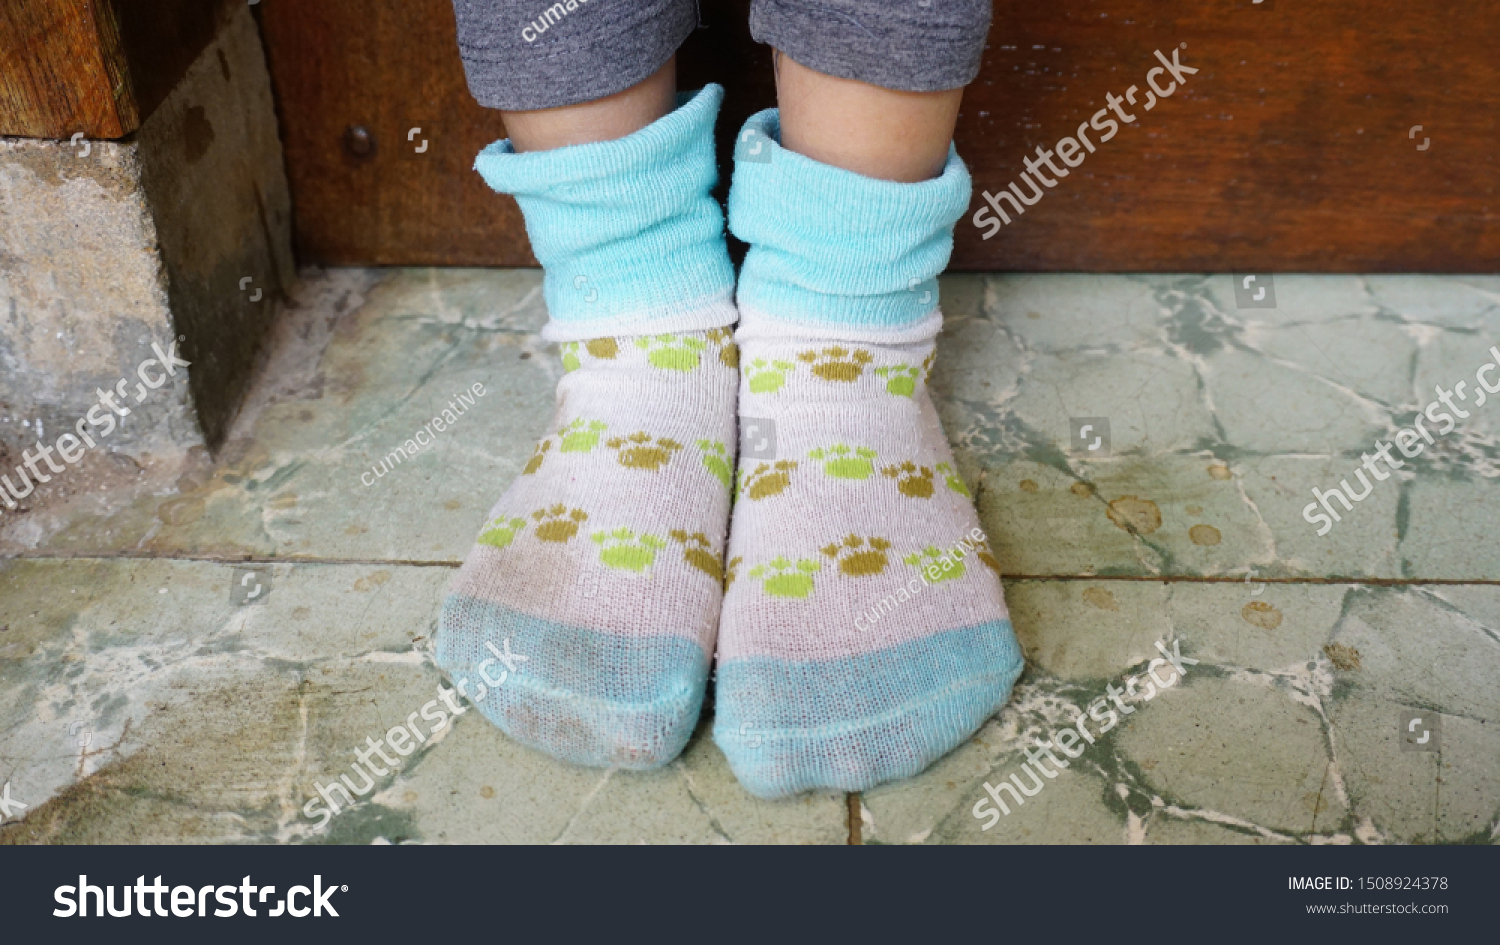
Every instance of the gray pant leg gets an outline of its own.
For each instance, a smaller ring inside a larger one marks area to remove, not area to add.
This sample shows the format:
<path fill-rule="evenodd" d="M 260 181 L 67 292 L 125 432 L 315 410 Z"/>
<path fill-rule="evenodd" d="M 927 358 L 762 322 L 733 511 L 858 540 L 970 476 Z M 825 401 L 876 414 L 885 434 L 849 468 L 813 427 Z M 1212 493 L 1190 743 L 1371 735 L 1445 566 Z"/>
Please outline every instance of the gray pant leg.
<path fill-rule="evenodd" d="M 696 0 L 453 0 L 457 23 L 458 43 L 471 93 L 482 106 L 506 110 L 533 110 L 589 102 L 624 90 L 653 74 L 670 58 L 698 22 Z"/>
<path fill-rule="evenodd" d="M 847 0 L 754 0 L 749 18 L 753 37 L 759 42 L 769 44 L 803 65 L 823 73 L 901 91 L 937 91 L 965 86 L 976 76 L 991 18 L 991 0 Z"/>

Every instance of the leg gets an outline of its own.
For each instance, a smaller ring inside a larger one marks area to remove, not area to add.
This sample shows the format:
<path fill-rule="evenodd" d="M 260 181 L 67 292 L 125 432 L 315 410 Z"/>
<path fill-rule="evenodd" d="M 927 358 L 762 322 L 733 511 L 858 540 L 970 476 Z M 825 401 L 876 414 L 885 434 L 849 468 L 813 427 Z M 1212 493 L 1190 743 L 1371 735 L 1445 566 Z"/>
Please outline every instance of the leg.
<path fill-rule="evenodd" d="M 742 134 L 728 210 L 732 232 L 750 244 L 737 289 L 745 373 L 740 412 L 775 430 L 775 457 L 745 461 L 731 532 L 731 577 L 721 620 L 715 736 L 741 780 L 754 793 L 773 797 L 816 788 L 858 790 L 917 773 L 966 739 L 1005 702 L 1023 663 L 1006 611 L 998 569 L 927 392 L 940 316 L 936 278 L 948 262 L 953 226 L 970 200 L 969 176 L 950 143 L 962 85 L 972 77 L 988 20 L 988 2 L 969 6 L 971 27 L 923 35 L 934 13 L 911 7 L 928 19 L 898 23 L 895 5 L 868 0 L 824 0 L 804 5 L 758 0 L 751 19 L 758 37 L 777 41 L 780 109 L 755 115 Z M 829 27 L 820 34 L 805 30 L 813 21 Z"/>
<path fill-rule="evenodd" d="M 437 638 L 437 660 L 489 720 L 517 740 L 574 763 L 627 768 L 657 768 L 679 754 L 695 726 L 703 700 L 722 595 L 721 570 L 733 465 L 737 350 L 731 341 L 733 272 L 724 247 L 722 214 L 709 193 L 716 180 L 712 132 L 722 90 L 713 85 L 678 102 L 672 53 L 696 19 L 693 0 L 554 6 L 559 13 L 529 20 L 511 16 L 515 4 L 456 0 L 471 90 L 481 102 L 502 109 L 511 138 L 486 147 L 475 166 L 494 190 L 516 196 L 541 267 L 549 318 L 542 335 L 563 345 L 553 425 L 492 510 L 445 601 Z"/>

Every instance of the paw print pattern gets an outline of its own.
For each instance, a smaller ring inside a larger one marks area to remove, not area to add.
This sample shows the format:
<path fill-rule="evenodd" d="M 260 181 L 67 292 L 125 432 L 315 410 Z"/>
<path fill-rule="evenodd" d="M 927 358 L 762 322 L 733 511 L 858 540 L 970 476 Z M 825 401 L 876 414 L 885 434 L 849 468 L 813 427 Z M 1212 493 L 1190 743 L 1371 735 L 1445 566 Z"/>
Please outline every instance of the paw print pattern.
<path fill-rule="evenodd" d="M 728 562 L 724 579 L 724 588 L 726 592 L 736 579 L 738 569 L 743 561 L 743 557 L 737 556 Z"/>
<path fill-rule="evenodd" d="M 874 472 L 873 462 L 877 455 L 874 450 L 862 447 L 852 448 L 843 444 L 836 444 L 825 449 L 820 448 L 810 451 L 808 455 L 809 459 L 823 462 L 823 473 L 833 478 L 860 480 L 868 479 Z"/>
<path fill-rule="evenodd" d="M 700 354 L 708 347 L 702 339 L 685 335 L 662 334 L 654 336 L 643 336 L 635 339 L 636 346 L 646 352 L 648 362 L 657 368 L 681 372 L 689 372 L 697 368 L 701 363 Z"/>
<path fill-rule="evenodd" d="M 922 363 L 922 368 L 924 376 L 924 381 L 930 381 L 932 372 L 936 357 L 936 351 L 935 349 L 928 354 Z"/>
<path fill-rule="evenodd" d="M 814 589 L 813 574 L 822 568 L 817 560 L 804 559 L 793 562 L 789 559 L 779 556 L 766 564 L 754 567 L 748 573 L 748 577 L 762 581 L 762 588 L 768 596 L 787 598 L 804 599 L 810 596 Z"/>
<path fill-rule="evenodd" d="M 973 497 L 962 479 L 951 464 L 941 463 L 936 466 L 936 473 L 943 476 L 947 487 L 952 491 L 967 497 Z"/>
<path fill-rule="evenodd" d="M 716 582 L 725 582 L 725 577 L 721 563 L 721 557 L 713 552 L 711 543 L 703 532 L 690 534 L 680 529 L 669 532 L 671 539 L 684 546 L 684 560 L 688 565 L 701 571 L 709 576 Z"/>
<path fill-rule="evenodd" d="M 842 540 L 819 549 L 824 555 L 838 562 L 840 572 L 850 577 L 869 576 L 881 574 L 889 564 L 885 552 L 891 547 L 889 541 L 873 536 L 866 540 L 852 534 Z"/>
<path fill-rule="evenodd" d="M 720 363 L 729 368 L 739 368 L 739 350 L 737 345 L 733 340 L 733 330 L 728 328 L 709 329 L 705 334 L 706 339 L 712 344 L 719 347 L 719 357 Z"/>
<path fill-rule="evenodd" d="M 666 542 L 657 536 L 645 533 L 638 535 L 629 529 L 621 528 L 613 531 L 592 533 L 592 541 L 601 546 L 600 561 L 608 567 L 642 574 L 655 562 L 656 551 L 666 547 Z"/>
<path fill-rule="evenodd" d="M 593 339 L 581 342 L 575 341 L 560 344 L 563 366 L 566 372 L 577 370 L 582 364 L 579 356 L 580 348 L 592 357 L 602 360 L 612 360 L 617 357 L 619 348 L 615 339 L 606 337 Z"/>
<path fill-rule="evenodd" d="M 717 441 L 703 440 L 698 440 L 696 445 L 702 453 L 701 460 L 704 467 L 728 489 L 733 487 L 733 475 L 727 449 L 723 443 Z"/>
<path fill-rule="evenodd" d="M 551 446 L 551 439 L 547 438 L 540 442 L 534 449 L 534 453 L 523 469 L 522 475 L 533 475 L 540 469 Z"/>
<path fill-rule="evenodd" d="M 571 509 L 561 503 L 532 513 L 532 517 L 538 524 L 535 530 L 536 537 L 543 542 L 565 543 L 576 535 L 582 522 L 586 521 L 588 517 L 586 513 L 576 508 Z"/>
<path fill-rule="evenodd" d="M 934 583 L 961 578 L 965 572 L 965 565 L 953 555 L 946 555 L 936 547 L 930 546 L 922 551 L 906 556 L 902 560 L 924 574 L 930 583 Z"/>
<path fill-rule="evenodd" d="M 740 493 L 753 500 L 758 500 L 782 493 L 789 487 L 791 474 L 798 466 L 797 461 L 779 460 L 772 464 L 761 463 L 753 471 L 747 468 L 741 471 Z"/>
<path fill-rule="evenodd" d="M 886 379 L 885 388 L 887 392 L 897 396 L 912 397 L 916 389 L 916 382 L 921 372 L 919 368 L 906 365 L 893 365 L 875 369 L 875 376 Z"/>
<path fill-rule="evenodd" d="M 924 466 L 920 467 L 907 460 L 898 465 L 887 466 L 882 469 L 882 474 L 888 478 L 894 479 L 900 492 L 909 497 L 927 499 L 934 494 L 933 469 Z"/>
<path fill-rule="evenodd" d="M 752 360 L 746 372 L 749 383 L 749 392 L 757 394 L 774 394 L 780 391 L 786 380 L 787 374 L 796 368 L 796 363 L 782 360 L 769 360 L 757 358 Z"/>
<path fill-rule="evenodd" d="M 479 544 L 489 545 L 499 549 L 506 548 L 527 525 L 525 519 L 501 515 L 487 523 L 482 530 L 477 540 Z"/>
<path fill-rule="evenodd" d="M 851 352 L 841 347 L 831 347 L 816 351 L 807 351 L 797 354 L 798 359 L 811 365 L 811 370 L 814 375 L 824 380 L 847 383 L 856 381 L 862 376 L 864 369 L 874 358 L 866 351 L 861 349 Z"/>
<path fill-rule="evenodd" d="M 614 437 L 606 442 L 606 447 L 618 451 L 617 461 L 623 466 L 656 472 L 669 462 L 674 452 L 681 450 L 683 446 L 670 438 L 654 439 L 642 430 L 626 437 Z"/>
<path fill-rule="evenodd" d="M 561 439 L 560 452 L 566 453 L 573 452 L 590 453 L 598 444 L 601 435 L 606 429 L 606 424 L 601 421 L 586 421 L 582 418 L 578 418 L 557 432 Z"/>

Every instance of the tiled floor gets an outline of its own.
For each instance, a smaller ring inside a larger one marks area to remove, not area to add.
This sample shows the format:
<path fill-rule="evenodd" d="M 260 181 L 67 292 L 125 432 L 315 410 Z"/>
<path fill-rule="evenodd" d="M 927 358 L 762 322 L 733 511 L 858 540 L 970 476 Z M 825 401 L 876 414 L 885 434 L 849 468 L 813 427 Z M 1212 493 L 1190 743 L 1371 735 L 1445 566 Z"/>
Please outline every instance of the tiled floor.
<path fill-rule="evenodd" d="M 1473 377 L 1500 336 L 1500 278 L 1278 276 L 1274 308 L 1237 308 L 1231 276 L 950 276 L 943 281 L 947 328 L 934 384 L 945 423 L 1008 579 L 1008 598 L 1029 662 L 1012 702 L 970 741 L 920 777 L 854 798 L 826 794 L 767 804 L 742 792 L 703 728 L 678 763 L 651 775 L 573 769 L 509 742 L 474 712 L 418 748 L 361 803 L 318 832 L 301 810 L 314 784 L 344 773 L 356 750 L 432 698 L 439 680 L 429 649 L 442 594 L 493 500 L 525 462 L 549 415 L 558 360 L 536 334 L 545 316 L 535 272 L 352 269 L 308 274 L 224 456 L 164 462 L 0 521 L 0 780 L 25 808 L 0 827 L 0 842 L 444 842 L 848 842 L 914 843 L 1496 842 L 1500 822 L 1500 403 L 1483 405 L 1386 481 L 1322 538 L 1301 515 L 1312 487 L 1331 488 L 1445 388 Z M 1200 661 L 987 831 L 971 810 L 990 784 L 1021 770 L 1022 749 L 1146 666 L 1160 640 Z M 367 486 L 360 474 L 476 380 L 490 393 L 429 449 Z M 1073 446 L 1070 418 L 1106 418 L 1109 455 Z M 1436 731 L 1435 751 L 1402 750 L 1403 710 Z M 256 562 L 260 604 L 230 602 L 243 560 Z"/>

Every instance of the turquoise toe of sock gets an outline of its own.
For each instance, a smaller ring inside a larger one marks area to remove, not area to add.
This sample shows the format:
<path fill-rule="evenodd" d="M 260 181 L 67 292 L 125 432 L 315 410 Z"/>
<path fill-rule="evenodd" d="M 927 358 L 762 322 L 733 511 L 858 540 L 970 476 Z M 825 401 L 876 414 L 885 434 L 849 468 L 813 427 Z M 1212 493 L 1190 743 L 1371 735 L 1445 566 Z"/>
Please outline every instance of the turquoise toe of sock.
<path fill-rule="evenodd" d="M 792 661 L 763 657 L 724 661 L 717 670 L 714 737 L 741 783 L 756 796 L 775 798 L 818 789 L 857 791 L 917 774 L 972 735 L 986 719 L 1002 707 L 1023 667 L 1023 658 L 1008 619 L 947 632 L 875 652 L 829 661 Z"/>
<path fill-rule="evenodd" d="M 540 619 L 498 605 L 455 594 L 446 598 L 436 641 L 437 662 L 479 711 L 511 738 L 568 762 L 584 766 L 650 769 L 667 764 L 683 750 L 698 720 L 706 686 L 710 658 L 694 640 L 679 636 L 624 636 Z"/>

